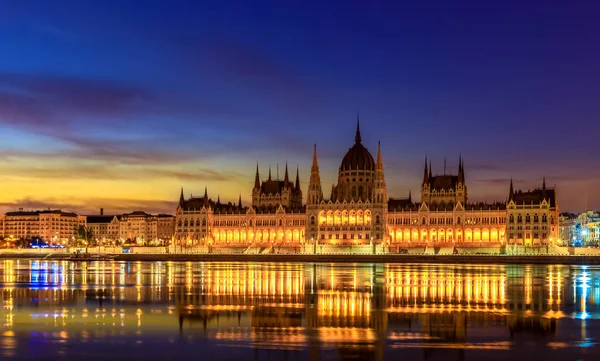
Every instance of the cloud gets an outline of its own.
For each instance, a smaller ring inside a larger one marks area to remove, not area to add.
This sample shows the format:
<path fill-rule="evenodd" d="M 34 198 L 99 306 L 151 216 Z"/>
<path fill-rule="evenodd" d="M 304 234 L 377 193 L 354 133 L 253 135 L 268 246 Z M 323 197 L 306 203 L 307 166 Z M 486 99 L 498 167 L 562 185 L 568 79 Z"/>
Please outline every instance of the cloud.
<path fill-rule="evenodd" d="M 4 166 L 5 176 L 11 176 L 32 178 L 55 179 L 64 179 L 67 174 L 70 180 L 81 179 L 133 180 L 152 179 L 176 179 L 180 181 L 238 181 L 247 178 L 247 176 L 234 171 L 227 171 L 219 172 L 211 169 L 203 168 L 192 168 L 187 171 L 169 169 L 153 168 L 145 166 L 140 167 L 130 166 L 123 167 L 119 166 L 112 166 L 104 164 L 59 164 L 55 165 L 49 164 L 37 166 L 25 166 L 18 164 Z"/>
<path fill-rule="evenodd" d="M 177 206 L 177 200 L 145 200 L 123 199 L 99 198 L 91 198 L 84 201 L 78 200 L 72 200 L 68 203 L 63 200 L 52 199 L 52 198 L 39 200 L 26 197 L 10 202 L 0 202 L 0 208 L 6 211 L 14 211 L 19 209 L 28 210 L 60 209 L 67 211 L 73 211 L 82 214 L 98 214 L 100 208 L 105 208 L 105 214 L 115 213 L 115 214 L 131 212 L 137 210 L 143 210 L 150 213 L 168 213 L 173 214 Z"/>
<path fill-rule="evenodd" d="M 53 76 L 0 73 L 0 121 L 6 123 L 29 127 L 37 130 L 41 127 L 46 130 L 51 126 L 61 126 L 77 120 L 82 116 L 93 116 L 105 119 L 115 119 L 112 117 L 136 113 L 144 107 L 154 108 L 153 104 L 157 101 L 156 97 L 150 92 L 140 88 L 114 84 L 106 81 Z"/>

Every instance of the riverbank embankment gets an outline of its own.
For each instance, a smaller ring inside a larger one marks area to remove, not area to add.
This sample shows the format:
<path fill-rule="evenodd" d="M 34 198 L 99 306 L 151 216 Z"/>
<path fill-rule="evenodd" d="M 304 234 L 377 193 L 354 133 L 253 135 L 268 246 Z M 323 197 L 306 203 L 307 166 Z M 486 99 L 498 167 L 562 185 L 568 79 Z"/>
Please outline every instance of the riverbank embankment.
<path fill-rule="evenodd" d="M 316 254 L 288 254 L 284 255 L 270 254 L 256 254 L 252 255 L 240 254 L 134 254 L 114 254 L 96 255 L 96 257 L 108 257 L 115 261 L 124 261 L 135 262 L 139 261 L 188 262 L 259 262 L 282 263 L 288 262 L 305 263 L 418 263 L 463 264 L 553 264 L 576 265 L 600 265 L 600 256 L 539 255 L 399 255 L 395 254 L 373 255 Z M 64 253 L 19 253 L 15 252 L 7 253 L 0 252 L 0 259 L 31 259 L 52 261 L 59 260 L 77 260 Z M 84 261 L 93 261 L 94 254 Z"/>

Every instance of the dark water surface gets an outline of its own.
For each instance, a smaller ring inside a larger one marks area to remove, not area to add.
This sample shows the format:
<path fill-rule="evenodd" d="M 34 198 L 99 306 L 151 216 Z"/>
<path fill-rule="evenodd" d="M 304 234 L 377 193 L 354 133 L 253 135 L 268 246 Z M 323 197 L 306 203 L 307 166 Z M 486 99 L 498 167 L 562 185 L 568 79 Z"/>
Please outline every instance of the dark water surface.
<path fill-rule="evenodd" d="M 577 266 L 350 264 L 276 264 L 175 262 L 93 262 L 2 260 L 0 264 L 0 289 L 2 297 L 0 340 L 0 360 L 115 360 L 119 359 L 170 360 L 399 360 L 600 360 L 600 267 Z"/>

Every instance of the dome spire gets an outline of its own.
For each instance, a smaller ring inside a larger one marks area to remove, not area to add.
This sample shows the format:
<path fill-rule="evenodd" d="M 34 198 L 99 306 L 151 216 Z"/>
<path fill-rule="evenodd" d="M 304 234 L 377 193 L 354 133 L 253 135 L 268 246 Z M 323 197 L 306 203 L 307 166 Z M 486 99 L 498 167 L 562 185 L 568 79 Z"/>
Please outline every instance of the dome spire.
<path fill-rule="evenodd" d="M 361 139 L 360 129 L 359 116 L 359 112 L 357 109 L 357 126 L 355 138 L 355 142 L 357 143 L 361 143 L 362 137 Z"/>

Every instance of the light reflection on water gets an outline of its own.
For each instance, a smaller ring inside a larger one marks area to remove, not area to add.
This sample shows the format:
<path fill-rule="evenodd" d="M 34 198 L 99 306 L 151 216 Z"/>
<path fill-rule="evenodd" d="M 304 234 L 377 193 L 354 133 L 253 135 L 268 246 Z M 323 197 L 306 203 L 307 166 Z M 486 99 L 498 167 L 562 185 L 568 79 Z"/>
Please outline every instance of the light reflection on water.
<path fill-rule="evenodd" d="M 577 266 L 356 264 L 281 264 L 162 262 L 84 262 L 29 260 L 0 260 L 0 292 L 2 296 L 0 354 L 2 358 L 19 359 L 85 355 L 89 359 L 109 357 L 126 353 L 149 357 L 197 357 L 199 350 L 208 358 L 277 358 L 312 359 L 435 359 L 524 358 L 572 359 L 576 356 L 600 357 L 600 267 Z"/>

